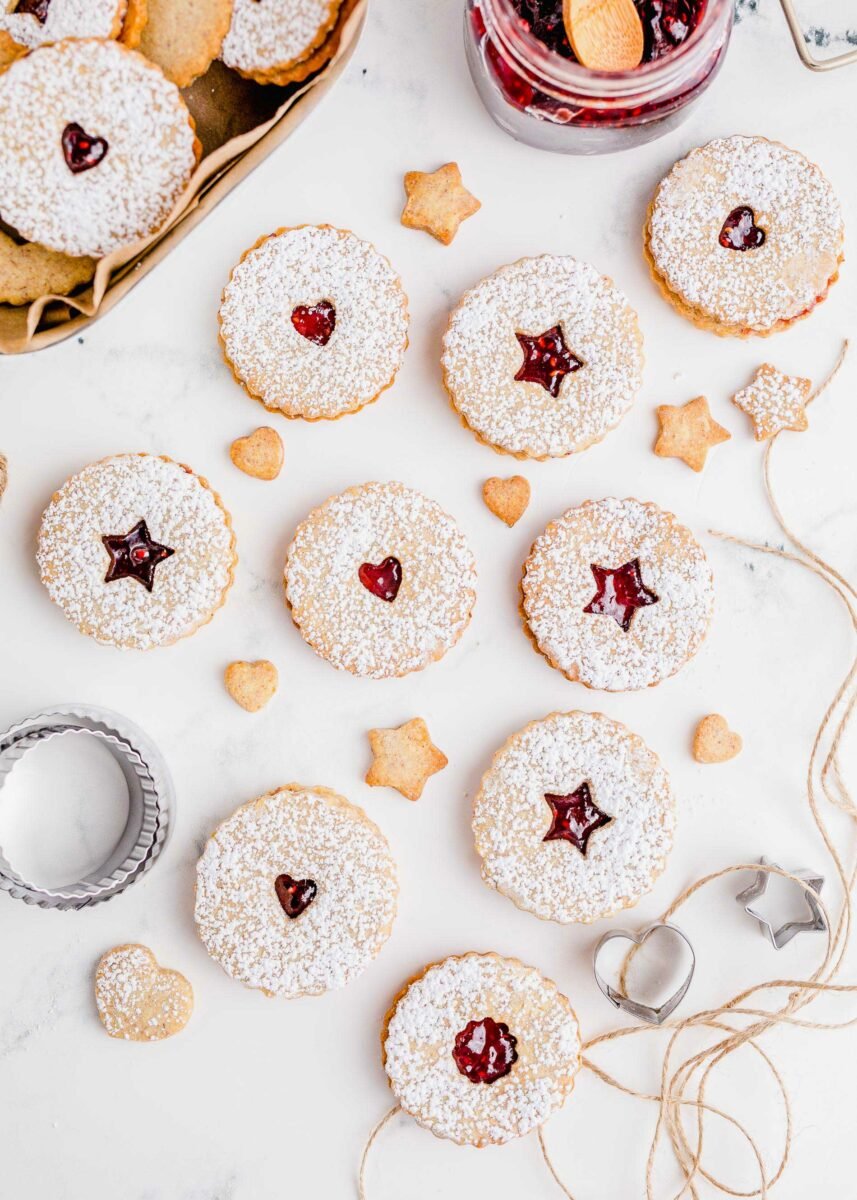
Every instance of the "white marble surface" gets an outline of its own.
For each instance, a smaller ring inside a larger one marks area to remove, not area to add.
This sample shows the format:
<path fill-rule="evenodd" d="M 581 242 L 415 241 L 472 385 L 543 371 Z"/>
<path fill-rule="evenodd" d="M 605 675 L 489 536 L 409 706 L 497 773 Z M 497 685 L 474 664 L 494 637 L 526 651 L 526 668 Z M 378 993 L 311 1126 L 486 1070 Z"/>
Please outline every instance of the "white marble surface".
<path fill-rule="evenodd" d="M 640 259 L 640 228 L 647 196 L 665 169 L 688 148 L 717 134 L 757 131 L 801 148 L 826 167 L 854 226 L 853 107 L 857 70 L 816 78 L 799 66 L 775 0 L 747 4 L 721 78 L 687 127 L 636 153 L 598 160 L 555 159 L 514 144 L 492 125 L 473 94 L 461 51 L 461 0 L 376 0 L 363 40 L 343 80 L 306 124 L 84 340 L 0 364 L 0 447 L 10 458 L 10 485 L 0 512 L 0 724 L 64 699 L 106 704 L 137 720 L 164 748 L 179 788 L 175 834 L 164 860 L 142 884 L 111 904 L 74 916 L 39 911 L 0 898 L 0 1194 L 87 1200 L 263 1200 L 353 1196 L 356 1163 L 368 1128 L 390 1103 L 377 1045 L 380 1021 L 399 984 L 427 961 L 468 948 L 492 948 L 537 963 L 572 997 L 588 1036 L 616 1023 L 592 981 L 588 960 L 596 931 L 540 923 L 482 885 L 468 830 L 469 799 L 495 747 L 524 722 L 557 708 L 602 709 L 630 724 L 665 758 L 679 798 L 678 838 L 665 876 L 627 921 L 642 926 L 696 875 L 767 852 L 787 864 L 830 868 L 803 801 L 803 777 L 812 731 L 849 649 L 847 621 L 833 599 L 799 570 L 708 541 L 719 593 L 715 625 L 699 657 L 676 678 L 647 693 L 604 697 L 568 683 L 534 654 L 516 619 L 516 577 L 529 544 L 549 519 L 583 498 L 614 493 L 654 498 L 702 532 L 712 525 L 762 539 L 775 533 L 760 490 L 760 451 L 728 397 L 762 360 L 820 379 L 857 323 L 857 291 L 851 266 L 820 312 L 773 342 L 721 342 L 686 325 L 657 296 Z M 574 252 L 613 276 L 639 310 L 646 339 L 646 386 L 635 408 L 603 444 L 570 460 L 522 466 L 534 491 L 528 514 L 511 532 L 486 512 L 479 495 L 485 476 L 516 470 L 462 430 L 439 386 L 438 343 L 447 310 L 462 290 L 500 263 L 541 251 Z M 393 937 L 373 968 L 345 991 L 293 1004 L 273 1002 L 233 984 L 205 954 L 191 921 L 194 863 L 208 831 L 240 802 L 288 779 L 326 783 L 364 806 L 388 833 L 401 869 L 401 907 Z M 411 346 L 396 386 L 374 407 L 331 426 L 281 422 L 287 464 L 275 484 L 246 479 L 229 464 L 228 444 L 265 416 L 233 382 L 216 346 L 216 302 L 231 264 L 263 231 L 303 221 L 342 224 L 373 240 L 400 269 L 412 304 Z M 234 513 L 242 565 L 227 607 L 197 636 L 169 650 L 129 656 L 96 646 L 66 624 L 39 585 L 32 550 L 39 514 L 55 485 L 84 463 L 114 451 L 166 451 L 210 477 Z M 457 516 L 478 554 L 480 593 L 474 622 L 457 649 L 425 673 L 385 684 L 343 677 L 311 653 L 289 621 L 280 596 L 283 554 L 296 521 L 329 493 L 371 478 L 399 478 L 426 491 Z M 795 1098 L 795 1141 L 784 1197 L 840 1194 L 852 1182 L 855 1031 L 838 1034 L 777 1034 L 769 1039 Z M 780 443 L 775 468 L 788 517 L 846 571 L 857 572 L 853 454 L 857 357 L 812 415 L 811 431 Z M 477 1196 L 547 1200 L 557 1195 L 532 1139 L 480 1154 L 440 1143 L 402 1117 L 386 1133 L 371 1173 L 371 1200 Z M 644 1160 L 655 1109 L 614 1096 L 587 1073 L 548 1135 L 575 1197 L 642 1197 Z M 183 1036 L 155 1047 L 109 1041 L 94 1014 L 90 980 L 97 957 L 112 944 L 140 940 L 191 978 L 197 1011 Z M 777 957 L 719 885 L 682 917 L 700 955 L 689 1007 L 715 1003 L 760 976 L 811 971 L 822 942 L 803 937 Z M 74 815 L 91 794 L 89 774 L 44 762 L 49 788 L 24 779 L 0 812 L 0 834 L 47 868 L 55 858 L 54 829 L 75 842 Z M 368 729 L 421 714 L 451 762 L 417 804 L 364 785 Z M 448 249 L 398 224 L 402 172 L 456 159 L 484 207 Z M 734 439 L 715 450 L 703 475 L 652 455 L 655 404 L 684 401 L 703 391 Z M 230 658 L 259 656 L 279 664 L 282 689 L 264 713 L 247 716 L 224 694 L 220 674 Z M 721 768 L 695 766 L 687 745 L 697 717 L 722 710 L 747 741 L 742 757 Z M 781 1112 L 766 1084 L 739 1079 L 737 1104 L 774 1160 Z M 601 1059 L 644 1087 L 657 1084 L 656 1039 L 643 1039 Z M 753 1171 L 746 1150 L 712 1130 L 711 1151 L 739 1188 Z M 99 777 L 90 803 L 110 822 L 105 780 Z"/>

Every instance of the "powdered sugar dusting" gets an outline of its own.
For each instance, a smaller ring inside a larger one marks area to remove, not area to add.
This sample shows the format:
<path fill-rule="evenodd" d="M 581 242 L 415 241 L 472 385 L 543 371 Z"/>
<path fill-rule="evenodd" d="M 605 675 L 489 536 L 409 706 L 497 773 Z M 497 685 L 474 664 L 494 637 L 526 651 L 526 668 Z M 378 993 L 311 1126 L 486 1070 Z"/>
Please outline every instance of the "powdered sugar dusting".
<path fill-rule="evenodd" d="M 54 43 L 66 38 L 111 38 L 119 31 L 128 0 L 51 0 L 44 24 L 31 14 L 0 11 L 0 30 L 5 30 L 18 45 L 31 49 L 43 44 Z"/>
<path fill-rule="evenodd" d="M 514 734 L 496 755 L 475 800 L 473 822 L 477 851 L 483 859 L 483 878 L 519 906 L 542 918 L 564 922 L 591 922 L 637 903 L 661 872 L 672 844 L 675 810 L 668 777 L 655 754 L 623 725 L 598 713 L 555 713 Z M 612 819 L 590 837 L 585 856 L 566 840 L 543 841 L 552 819 L 545 794 L 567 795 L 588 782 L 593 802 Z"/>
<path fill-rule="evenodd" d="M 670 289 L 686 303 L 725 326 L 768 332 L 779 321 L 790 321 L 812 308 L 837 272 L 843 241 L 843 220 L 839 202 L 823 173 L 800 153 L 761 138 L 736 136 L 710 142 L 678 162 L 658 188 L 648 223 L 649 249 L 657 271 Z M 718 240 L 724 221 L 735 208 L 751 206 L 756 224 L 766 232 L 763 245 L 742 252 L 720 246 Z"/>
<path fill-rule="evenodd" d="M 350 489 L 314 510 L 299 527 L 288 553 L 285 571 L 286 594 L 293 618 L 309 645 L 335 666 L 363 676 L 382 678 L 419 670 L 454 646 L 469 621 L 475 601 L 475 561 L 458 526 L 435 502 L 399 483 L 366 483 Z M 389 557 L 398 558 L 402 568 L 402 582 L 395 600 L 387 603 L 365 588 L 357 575 L 362 563 L 379 564 Z"/>
<path fill-rule="evenodd" d="M 808 427 L 808 420 L 805 408 L 812 392 L 812 383 L 809 379 L 788 376 L 771 365 L 766 363 L 759 368 L 751 384 L 738 392 L 732 398 L 734 403 L 751 418 L 754 425 L 756 440 L 763 440 L 774 436 L 782 430 L 802 431 Z"/>
<path fill-rule="evenodd" d="M 289 998 L 344 986 L 370 964 L 389 935 L 396 910 L 397 888 L 395 868 L 386 839 L 360 809 L 325 788 L 308 788 L 293 783 L 240 808 L 215 831 L 198 863 L 195 916 L 201 937 L 209 953 L 230 976 L 251 987 Z M 282 874 L 314 880 L 318 890 L 314 901 L 294 920 L 286 916 L 276 896 L 275 879 Z"/>
<path fill-rule="evenodd" d="M 634 400 L 642 382 L 642 340 L 635 314 L 614 284 L 589 265 L 569 257 L 546 255 L 503 267 L 467 293 L 452 314 L 444 340 L 443 365 L 446 386 L 458 411 L 480 437 L 507 453 L 535 457 L 559 456 L 583 449 L 597 441 L 616 425 Z M 557 399 L 538 383 L 514 380 L 523 359 L 516 332 L 538 336 L 558 324 L 562 329 L 565 343 L 584 366 L 563 378 Z"/>
<path fill-rule="evenodd" d="M 158 230 L 169 215 L 196 165 L 195 139 L 188 111 L 177 88 L 144 58 L 113 41 L 71 40 L 40 48 L 15 62 L 0 77 L 0 110 L 4 115 L 4 135 L 0 143 L 0 212 L 23 238 L 72 255 L 101 256 Z M 62 133 L 68 124 L 79 124 L 89 136 L 107 139 L 108 151 L 96 167 L 76 174 L 69 169 L 62 150 Z"/>
<path fill-rule="evenodd" d="M 713 610 L 713 580 L 704 552 L 688 529 L 654 504 L 613 498 L 588 502 L 565 513 L 538 538 L 527 561 L 522 584 L 524 616 L 539 649 L 561 672 L 591 687 L 611 691 L 638 689 L 655 684 L 675 673 L 695 652 L 704 638 Z M 610 616 L 583 612 L 596 593 L 591 565 L 614 569 L 638 558 L 644 586 L 658 595 L 658 602 L 637 610 L 627 632 Z"/>
<path fill-rule="evenodd" d="M 287 65 L 306 56 L 322 39 L 326 30 L 332 27 L 340 0 L 235 0 L 231 26 L 223 45 L 221 57 L 227 66 L 246 72 L 263 71 Z"/>
<path fill-rule="evenodd" d="M 572 1089 L 579 1062 L 580 1041 L 576 1016 L 555 985 L 530 966 L 491 954 L 470 954 L 436 963 L 406 989 L 390 1017 L 384 1041 L 385 1065 L 391 1086 L 402 1108 L 437 1135 L 463 1144 L 480 1145 L 505 1142 L 539 1126 L 562 1105 Z M 469 1022 L 488 1016 L 506 1025 L 517 1040 L 517 1059 L 508 1075 L 490 1084 L 474 1083 L 459 1072 L 452 1055 L 455 1037 Z"/>
<path fill-rule="evenodd" d="M 127 1040 L 158 1041 L 174 1034 L 184 1027 L 191 1015 L 193 1006 L 193 992 L 187 980 L 176 972 L 160 968 L 151 952 L 142 945 L 127 945 L 116 948 L 103 956 L 96 971 L 95 992 L 96 1004 L 101 1021 L 110 1036 Z"/>
<path fill-rule="evenodd" d="M 43 583 L 69 620 L 98 641 L 122 648 L 146 649 L 168 644 L 197 630 L 222 603 L 231 581 L 235 559 L 233 535 L 228 517 L 210 488 L 185 466 L 157 456 L 125 454 L 94 463 L 67 481 L 53 498 L 44 515 L 39 536 L 37 557 Z M 141 520 L 145 520 L 152 538 L 176 552 L 156 567 L 152 592 L 131 577 L 105 582 L 110 559 L 101 538 L 127 534 Z"/>

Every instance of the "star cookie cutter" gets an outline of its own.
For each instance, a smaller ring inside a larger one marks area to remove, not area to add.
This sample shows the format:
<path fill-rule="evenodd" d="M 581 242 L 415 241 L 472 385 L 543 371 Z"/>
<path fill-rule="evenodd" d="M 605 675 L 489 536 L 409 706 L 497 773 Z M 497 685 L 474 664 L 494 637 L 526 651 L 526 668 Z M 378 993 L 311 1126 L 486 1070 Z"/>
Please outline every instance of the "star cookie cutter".
<path fill-rule="evenodd" d="M 604 934 L 596 944 L 593 954 L 593 969 L 596 983 L 602 993 L 614 1007 L 649 1024 L 662 1025 L 672 1014 L 684 998 L 691 984 L 695 970 L 696 958 L 691 942 L 679 927 L 669 922 L 656 922 L 637 932 L 621 929 L 611 930 Z M 682 941 L 690 952 L 689 966 L 685 977 L 677 989 L 659 1006 L 648 1005 L 633 999 L 609 984 L 598 969 L 599 957 L 604 947 L 612 940 L 621 939 L 631 942 L 634 946 L 641 947 L 649 937 L 659 930 L 667 930 Z"/>
<path fill-rule="evenodd" d="M 824 877 L 810 870 L 800 869 L 788 872 L 807 884 L 809 889 L 802 889 L 810 915 L 803 921 L 791 920 L 777 926 L 756 907 L 756 902 L 765 894 L 771 871 L 762 869 L 756 873 L 753 883 L 736 895 L 736 901 L 743 906 L 745 912 L 757 922 L 763 935 L 768 939 L 776 950 L 780 950 L 801 932 L 826 932 L 828 927 L 826 918 L 816 898 L 825 883 Z M 781 871 L 779 865 L 763 856 L 760 860 L 760 866 Z"/>

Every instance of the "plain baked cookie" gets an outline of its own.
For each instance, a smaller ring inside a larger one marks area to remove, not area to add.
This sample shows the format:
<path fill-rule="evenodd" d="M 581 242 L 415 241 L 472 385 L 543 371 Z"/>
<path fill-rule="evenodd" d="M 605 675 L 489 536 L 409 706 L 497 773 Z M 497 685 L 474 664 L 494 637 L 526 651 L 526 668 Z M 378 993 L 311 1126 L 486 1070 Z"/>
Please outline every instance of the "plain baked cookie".
<path fill-rule="evenodd" d="M 147 0 L 147 19 L 141 33 L 139 48 L 146 57 L 160 66 L 166 76 L 181 88 L 188 86 L 194 79 L 203 74 L 219 55 L 224 38 L 229 28 L 233 6 L 232 0 Z"/>
<path fill-rule="evenodd" d="M 109 39 L 118 37 L 121 33 L 128 0 L 19 0 L 0 5 L 0 33 L 6 33 L 14 44 L 27 50 L 69 38 L 92 38 Z"/>
<path fill-rule="evenodd" d="M 302 226 L 282 229 L 258 241 L 237 263 L 225 288 L 219 312 L 220 339 L 225 357 L 237 381 L 269 410 L 311 420 L 337 418 L 369 404 L 393 382 L 407 345 L 408 309 L 400 279 L 384 255 L 352 233 L 327 226 Z"/>
<path fill-rule="evenodd" d="M 301 523 L 289 548 L 285 568 L 285 591 L 292 618 L 309 646 L 336 667 L 365 677 L 386 678 L 419 670 L 443 656 L 457 642 L 469 622 L 475 602 L 475 560 L 459 527 L 434 501 L 398 482 L 357 485 L 326 501 Z"/>
<path fill-rule="evenodd" d="M 760 137 L 736 136 L 713 140 L 678 161 L 654 193 L 645 228 L 645 250 L 654 279 L 678 312 L 698 325 L 721 335 L 766 335 L 782 329 L 811 312 L 823 299 L 838 276 L 844 241 L 843 217 L 837 197 L 821 170 L 798 152 Z"/>
<path fill-rule="evenodd" d="M 98 965 L 95 978 L 95 998 L 99 1017 L 107 1033 L 114 1038 L 143 1042 L 160 1041 L 175 1035 L 185 1027 L 193 1012 L 193 990 L 188 980 L 177 971 L 161 967 L 150 950 L 146 946 L 129 944 L 114 948 L 103 955 Z"/>
<path fill-rule="evenodd" d="M 262 83 L 281 83 L 287 81 L 282 76 L 286 75 L 323 43 L 336 22 L 342 0 L 235 0 L 231 24 L 224 42 L 221 56 L 224 63 L 241 74 Z"/>
<path fill-rule="evenodd" d="M 471 953 L 432 964 L 405 986 L 388 1014 L 382 1036 L 384 1063 L 390 1086 L 401 1108 L 435 1135 L 478 1147 L 506 1142 L 543 1124 L 569 1097 L 580 1063 L 580 1038 L 576 1014 L 554 983 L 530 966 L 496 955 Z"/>
<path fill-rule="evenodd" d="M 115 41 L 71 40 L 40 48 L 14 62 L 0 77 L 0 110 L 4 115 L 4 136 L 0 141 L 0 213 L 22 238 L 74 256 L 101 256 L 155 232 L 164 224 L 189 181 L 199 154 L 192 119 L 177 88 L 141 55 Z"/>
<path fill-rule="evenodd" d="M 52 599 L 79 629 L 99 642 L 121 648 L 146 649 L 170 644 L 204 626 L 226 599 L 237 560 L 230 516 L 209 484 L 189 468 L 166 457 L 144 454 L 123 454 L 97 461 L 70 478 L 54 495 L 43 516 L 38 541 L 37 559 L 43 583 Z"/>
<path fill-rule="evenodd" d="M 551 523 L 535 542 L 524 566 L 522 582 L 522 616 L 536 647 L 550 663 L 570 679 L 606 691 L 632 690 L 654 685 L 678 671 L 695 653 L 707 632 L 713 609 L 712 575 L 702 547 L 674 515 L 650 503 L 610 498 L 582 503 Z"/>
<path fill-rule="evenodd" d="M 199 934 L 210 955 L 233 978 L 253 989 L 289 998 L 316 994 L 346 985 L 368 967 L 389 936 L 396 911 L 398 890 L 395 866 L 386 838 L 361 809 L 326 788 L 289 784 L 241 807 L 215 830 L 198 862 L 195 913 Z"/>
<path fill-rule="evenodd" d="M 75 258 L 32 243 L 20 242 L 0 229 L 0 303 L 22 305 L 49 294 L 65 296 L 92 279 L 97 265 L 96 260 L 88 257 Z"/>
<path fill-rule="evenodd" d="M 572 712 L 553 714 L 533 722 L 510 738 L 495 756 L 474 801 L 473 828 L 484 881 L 539 918 L 563 922 L 592 922 L 636 904 L 651 888 L 665 866 L 673 838 L 675 807 L 668 776 L 655 754 L 625 726 L 600 714 Z"/>
<path fill-rule="evenodd" d="M 520 458 L 545 459 L 580 451 L 602 439 L 621 419 L 633 402 L 642 383 L 642 337 L 635 312 L 612 282 L 589 265 L 567 256 L 545 255 L 506 265 L 467 292 L 452 313 L 443 342 L 442 366 L 445 387 L 458 414 L 479 439 L 499 451 Z"/>

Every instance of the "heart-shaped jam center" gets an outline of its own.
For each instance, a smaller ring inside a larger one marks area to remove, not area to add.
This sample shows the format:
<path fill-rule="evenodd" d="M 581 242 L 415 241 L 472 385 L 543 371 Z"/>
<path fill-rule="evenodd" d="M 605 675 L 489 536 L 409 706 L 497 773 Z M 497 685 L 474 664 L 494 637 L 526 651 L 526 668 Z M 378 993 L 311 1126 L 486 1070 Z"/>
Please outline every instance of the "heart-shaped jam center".
<path fill-rule="evenodd" d="M 52 0 L 18 0 L 18 2 L 12 11 L 16 14 L 22 14 L 33 15 L 40 24 L 44 25 L 47 19 L 50 6 Z"/>
<path fill-rule="evenodd" d="M 536 336 L 517 332 L 516 337 L 523 353 L 523 361 L 514 380 L 538 383 L 554 398 L 558 397 L 562 381 L 566 375 L 578 370 L 583 366 L 582 361 L 574 355 L 566 345 L 561 326 L 557 325 Z"/>
<path fill-rule="evenodd" d="M 624 632 L 628 631 L 637 609 L 658 603 L 659 597 L 643 584 L 639 559 L 634 559 L 618 568 L 610 569 L 591 563 L 591 569 L 596 585 L 596 594 L 583 610 L 585 614 L 606 615 L 612 617 Z"/>
<path fill-rule="evenodd" d="M 753 209 L 748 206 L 740 206 L 732 210 L 724 222 L 718 238 L 720 246 L 731 250 L 744 251 L 760 247 L 765 241 L 766 236 L 764 230 L 755 224 L 755 215 Z"/>
<path fill-rule="evenodd" d="M 70 171 L 75 174 L 84 172 L 97 166 L 105 157 L 109 148 L 106 139 L 89 135 L 78 123 L 70 123 L 64 129 L 62 135 L 62 148 L 66 163 Z"/>
<path fill-rule="evenodd" d="M 385 601 L 394 602 L 402 582 L 402 566 L 397 558 L 390 556 L 377 565 L 369 563 L 364 563 L 359 567 L 358 576 L 363 586 L 374 595 Z"/>
<path fill-rule="evenodd" d="M 311 306 L 301 305 L 296 306 L 291 315 L 291 320 L 294 328 L 300 335 L 317 345 L 322 346 L 326 345 L 333 334 L 336 324 L 336 310 L 330 302 L 325 300 Z"/>
<path fill-rule="evenodd" d="M 275 891 L 280 904 L 287 917 L 294 919 L 301 915 L 315 899 L 317 894 L 317 885 L 313 880 L 309 879 L 296 880 L 288 874 L 282 874 L 275 879 Z"/>
<path fill-rule="evenodd" d="M 544 842 L 555 840 L 567 840 L 586 858 L 589 839 L 596 830 L 610 823 L 614 819 L 601 810 L 593 800 L 588 782 L 583 782 L 574 792 L 567 794 L 545 794 L 545 799 L 551 811 L 551 824 L 543 839 Z"/>
<path fill-rule="evenodd" d="M 477 1021 L 472 1020 L 456 1035 L 452 1054 L 459 1072 L 472 1082 L 490 1084 L 509 1074 L 518 1057 L 516 1049 L 517 1040 L 509 1031 L 508 1025 L 494 1021 L 490 1016 Z"/>

